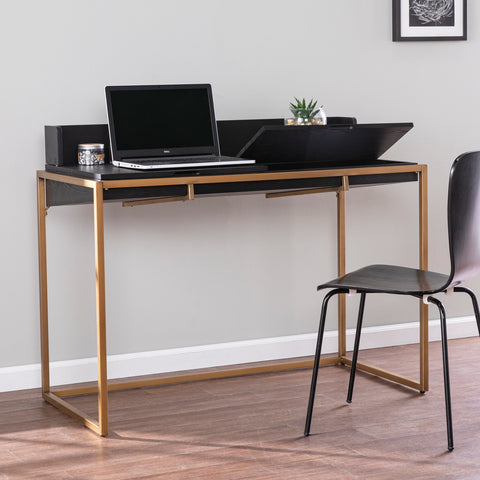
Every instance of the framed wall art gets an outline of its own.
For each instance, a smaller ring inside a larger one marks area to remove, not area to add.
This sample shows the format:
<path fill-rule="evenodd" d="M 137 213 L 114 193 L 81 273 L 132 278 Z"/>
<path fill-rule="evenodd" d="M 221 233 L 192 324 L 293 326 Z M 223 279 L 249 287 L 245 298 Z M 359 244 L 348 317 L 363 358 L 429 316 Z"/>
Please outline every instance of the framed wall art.
<path fill-rule="evenodd" d="M 461 40 L 467 40 L 467 0 L 392 0 L 393 26 L 393 41 Z"/>

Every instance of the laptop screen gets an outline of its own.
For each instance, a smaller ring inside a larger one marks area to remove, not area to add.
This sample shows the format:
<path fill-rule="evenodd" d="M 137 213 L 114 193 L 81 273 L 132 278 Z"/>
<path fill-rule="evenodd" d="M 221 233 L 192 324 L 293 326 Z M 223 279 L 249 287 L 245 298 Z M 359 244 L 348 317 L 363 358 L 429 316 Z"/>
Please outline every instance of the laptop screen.
<path fill-rule="evenodd" d="M 208 83 L 200 85 L 165 85 L 143 86 L 106 86 L 107 109 L 113 159 L 149 157 L 169 157 L 177 155 L 218 154 L 218 143 L 211 87 Z"/>

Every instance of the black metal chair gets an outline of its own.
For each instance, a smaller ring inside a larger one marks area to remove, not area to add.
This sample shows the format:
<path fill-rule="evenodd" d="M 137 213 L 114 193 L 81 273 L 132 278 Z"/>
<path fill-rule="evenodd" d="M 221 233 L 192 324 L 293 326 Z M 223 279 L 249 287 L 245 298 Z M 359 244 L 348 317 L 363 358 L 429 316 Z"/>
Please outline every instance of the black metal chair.
<path fill-rule="evenodd" d="M 450 451 L 454 448 L 453 437 L 445 309 L 441 301 L 432 295 L 442 293 L 459 292 L 468 293 L 472 302 L 478 329 L 480 335 L 480 312 L 475 294 L 470 289 L 458 286 L 480 272 L 480 152 L 471 152 L 460 155 L 453 163 L 450 174 L 448 198 L 448 227 L 451 270 L 450 275 L 397 266 L 387 265 L 370 265 L 318 286 L 318 290 L 332 288 L 325 296 L 322 305 L 305 430 L 305 435 L 310 435 L 310 429 L 328 301 L 335 295 L 345 293 L 357 293 L 361 295 L 347 398 L 347 403 L 351 402 L 352 398 L 366 293 L 383 293 L 412 296 L 422 299 L 426 303 L 437 305 L 440 316 L 446 414 L 448 447 Z"/>

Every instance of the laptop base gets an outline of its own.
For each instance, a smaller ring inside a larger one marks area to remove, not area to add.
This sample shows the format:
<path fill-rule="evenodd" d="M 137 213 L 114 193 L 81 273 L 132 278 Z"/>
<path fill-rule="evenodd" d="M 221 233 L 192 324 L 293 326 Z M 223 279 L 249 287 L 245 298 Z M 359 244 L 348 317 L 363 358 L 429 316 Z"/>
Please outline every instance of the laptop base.
<path fill-rule="evenodd" d="M 223 166 L 252 164 L 256 162 L 253 160 L 235 157 L 219 156 L 198 156 L 196 157 L 160 158 L 152 158 L 132 159 L 113 160 L 112 164 L 118 167 L 145 170 L 153 170 L 179 168 L 216 167 Z"/>

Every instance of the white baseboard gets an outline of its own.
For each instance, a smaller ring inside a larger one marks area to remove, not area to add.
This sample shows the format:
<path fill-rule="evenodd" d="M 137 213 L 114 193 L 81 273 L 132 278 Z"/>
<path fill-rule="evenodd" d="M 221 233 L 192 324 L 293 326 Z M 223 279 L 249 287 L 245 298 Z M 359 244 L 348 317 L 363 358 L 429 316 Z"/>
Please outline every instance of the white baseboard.
<path fill-rule="evenodd" d="M 214 367 L 308 356 L 313 355 L 315 347 L 316 333 L 260 339 L 136 353 L 108 356 L 108 377 L 111 379 Z M 418 322 L 384 326 L 367 327 L 362 330 L 361 348 L 366 349 L 419 343 L 419 329 Z M 97 368 L 96 357 L 76 360 L 51 362 L 51 384 L 56 385 L 93 381 L 97 380 Z M 29 365 L 0 368 L 0 392 L 41 387 L 40 364 Z M 456 318 L 448 320 L 448 339 L 469 337 L 479 335 L 474 316 Z M 334 353 L 337 349 L 337 331 L 325 332 L 322 353 Z M 439 320 L 431 320 L 429 324 L 429 341 L 436 341 L 440 339 L 440 329 Z M 347 332 L 347 349 L 352 350 L 355 331 L 350 328 Z"/>

